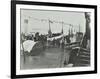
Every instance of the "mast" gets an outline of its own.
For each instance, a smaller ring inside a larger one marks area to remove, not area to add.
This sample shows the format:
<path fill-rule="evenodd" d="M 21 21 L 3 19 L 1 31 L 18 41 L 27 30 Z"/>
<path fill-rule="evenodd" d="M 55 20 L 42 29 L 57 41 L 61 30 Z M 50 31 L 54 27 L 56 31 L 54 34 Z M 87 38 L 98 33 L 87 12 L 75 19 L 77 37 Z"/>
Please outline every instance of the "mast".
<path fill-rule="evenodd" d="M 63 34 L 63 23 L 65 22 L 62 22 L 62 29 L 61 34 Z"/>
<path fill-rule="evenodd" d="M 86 31 L 83 39 L 82 46 L 82 47 L 87 48 L 87 43 L 88 45 L 87 41 L 89 40 L 90 42 L 90 14 L 89 16 L 88 12 L 85 12 L 86 25 Z"/>
<path fill-rule="evenodd" d="M 80 32 L 80 23 L 79 25 L 79 34 Z"/>
<path fill-rule="evenodd" d="M 90 39 L 90 17 L 89 13 L 85 12 L 86 25 L 86 33 L 87 39 Z"/>
<path fill-rule="evenodd" d="M 49 29 L 48 32 L 50 38 L 52 35 L 50 24 L 50 23 L 54 23 L 52 21 L 48 20 L 49 24 Z"/>

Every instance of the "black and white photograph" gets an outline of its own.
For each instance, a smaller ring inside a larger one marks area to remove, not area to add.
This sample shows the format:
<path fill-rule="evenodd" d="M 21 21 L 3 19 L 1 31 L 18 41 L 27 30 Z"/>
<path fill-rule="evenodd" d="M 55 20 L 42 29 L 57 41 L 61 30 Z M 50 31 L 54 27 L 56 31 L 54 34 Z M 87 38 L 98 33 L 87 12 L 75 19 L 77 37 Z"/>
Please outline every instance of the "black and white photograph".
<path fill-rule="evenodd" d="M 21 35 L 20 42 L 21 46 L 20 53 L 20 68 L 23 69 L 31 69 L 50 68 L 54 68 L 73 67 L 83 67 L 90 66 L 90 53 L 91 55 L 90 48 L 90 43 L 91 39 L 90 34 L 91 29 L 90 24 L 91 18 L 90 20 L 91 14 L 90 12 L 84 12 L 58 11 L 43 10 L 25 9 L 20 9 L 21 16 Z"/>
<path fill-rule="evenodd" d="M 34 2 L 30 2 L 18 1 L 14 3 L 13 2 L 12 13 L 12 41 L 13 39 L 12 46 L 12 75 L 16 75 L 16 77 L 21 78 L 25 76 L 29 77 L 33 77 L 52 76 L 68 75 L 81 74 L 96 73 L 97 66 L 96 55 L 96 28 L 96 6 L 88 5 L 80 5 L 68 4 L 52 3 Z"/>

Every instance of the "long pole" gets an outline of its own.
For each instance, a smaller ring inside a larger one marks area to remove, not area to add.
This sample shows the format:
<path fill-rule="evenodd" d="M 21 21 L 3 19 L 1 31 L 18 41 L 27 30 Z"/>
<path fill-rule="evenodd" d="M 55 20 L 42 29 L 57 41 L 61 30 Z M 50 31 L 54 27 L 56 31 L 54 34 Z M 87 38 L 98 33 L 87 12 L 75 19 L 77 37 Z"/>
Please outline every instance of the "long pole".
<path fill-rule="evenodd" d="M 50 38 L 51 36 L 51 29 L 50 25 L 51 21 L 49 20 L 48 19 L 49 25 L 49 31 L 48 31 Z"/>
<path fill-rule="evenodd" d="M 61 48 L 62 50 L 60 58 L 60 67 L 64 67 L 64 62 L 65 58 L 64 54 L 65 56 L 64 45 L 64 35 L 63 35 Z M 62 22 L 62 35 L 63 33 L 63 23 L 65 22 Z"/>

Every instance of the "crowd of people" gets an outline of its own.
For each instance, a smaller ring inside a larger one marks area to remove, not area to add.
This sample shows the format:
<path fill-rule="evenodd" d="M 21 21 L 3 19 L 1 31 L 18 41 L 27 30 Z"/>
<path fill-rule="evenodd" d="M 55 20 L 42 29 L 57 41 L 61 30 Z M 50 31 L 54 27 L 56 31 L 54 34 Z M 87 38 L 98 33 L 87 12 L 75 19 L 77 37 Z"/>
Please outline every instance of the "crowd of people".
<path fill-rule="evenodd" d="M 21 41 L 25 42 L 23 41 L 28 40 L 33 40 L 34 42 L 39 41 L 44 42 L 42 41 L 47 41 L 47 39 L 46 35 L 41 35 L 43 34 L 39 35 L 39 32 L 35 33 L 34 35 L 32 34 L 28 34 L 22 33 L 21 36 Z"/>

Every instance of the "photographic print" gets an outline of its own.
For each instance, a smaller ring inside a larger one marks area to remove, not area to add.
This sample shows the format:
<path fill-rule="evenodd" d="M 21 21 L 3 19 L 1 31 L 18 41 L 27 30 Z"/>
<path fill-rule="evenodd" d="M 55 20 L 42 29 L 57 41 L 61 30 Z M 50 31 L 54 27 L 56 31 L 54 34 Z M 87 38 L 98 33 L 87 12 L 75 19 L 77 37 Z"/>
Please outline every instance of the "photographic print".
<path fill-rule="evenodd" d="M 56 68 L 69 67 L 86 66 L 90 66 L 90 40 L 91 42 L 90 35 L 90 29 L 91 31 L 90 24 L 90 19 L 91 13 L 87 12 L 76 12 L 64 11 L 66 12 L 60 11 L 56 11 L 42 10 L 23 9 L 19 10 L 21 11 L 21 39 L 20 37 L 21 43 L 20 41 L 21 46 L 20 63 L 21 69 L 27 69 L 46 68 Z M 81 50 L 80 48 L 81 46 Z"/>
<path fill-rule="evenodd" d="M 32 2 L 27 3 L 28 1 L 24 3 L 24 1 L 17 1 L 16 4 L 16 48 L 16 58 L 16 66 L 15 64 L 16 72 L 16 77 L 24 77 L 25 74 L 28 77 L 35 77 L 35 75 L 39 74 L 41 76 L 46 76 L 47 72 L 49 75 L 50 73 L 52 77 L 55 73 L 61 75 L 66 74 L 67 76 L 66 72 L 70 74 L 70 73 L 74 74 L 75 73 L 88 73 L 88 71 L 94 71 L 95 73 L 96 65 L 96 58 L 93 58 L 96 56 L 95 47 L 95 30 L 96 26 L 95 21 L 96 23 L 96 17 L 94 17 L 96 12 L 95 7 L 97 6 L 93 6 L 86 8 L 85 5 L 81 6 L 79 7 L 81 8 L 77 8 L 78 5 L 75 6 L 77 7 L 72 7 L 69 3 L 69 8 L 67 4 L 62 4 L 66 6 L 63 6 L 62 8 L 61 4 L 53 3 L 49 4 L 40 2 Z M 53 4 L 56 4 L 56 6 L 53 6 Z M 28 5 L 22 5 L 24 4 L 26 4 Z M 27 4 L 31 4 L 32 5 L 29 5 Z M 33 73 L 34 76 L 32 76 Z"/>

